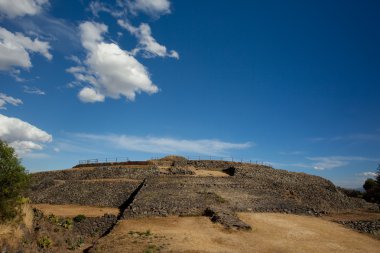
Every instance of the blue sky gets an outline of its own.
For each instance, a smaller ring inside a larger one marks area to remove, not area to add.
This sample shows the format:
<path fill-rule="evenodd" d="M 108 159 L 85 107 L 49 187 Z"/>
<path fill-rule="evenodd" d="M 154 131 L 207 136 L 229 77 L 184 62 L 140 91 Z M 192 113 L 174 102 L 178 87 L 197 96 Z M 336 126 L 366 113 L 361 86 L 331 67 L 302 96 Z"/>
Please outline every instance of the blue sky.
<path fill-rule="evenodd" d="M 172 154 L 191 156 L 217 156 L 271 163 L 274 167 L 322 176 L 341 186 L 358 187 L 374 173 L 380 160 L 380 116 L 379 112 L 380 90 L 380 3 L 376 1 L 191 1 L 147 0 L 101 1 L 77 0 L 32 0 L 14 1 L 0 0 L 0 137 L 14 146 L 26 167 L 31 171 L 49 170 L 69 168 L 82 159 L 113 157 L 127 157 L 136 160 Z"/>

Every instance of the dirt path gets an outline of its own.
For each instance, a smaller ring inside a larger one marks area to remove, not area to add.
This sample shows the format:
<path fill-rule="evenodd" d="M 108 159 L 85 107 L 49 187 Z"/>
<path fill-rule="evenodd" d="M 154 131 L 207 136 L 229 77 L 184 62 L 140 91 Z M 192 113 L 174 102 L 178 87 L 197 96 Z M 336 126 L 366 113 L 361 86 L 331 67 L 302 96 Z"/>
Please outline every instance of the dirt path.
<path fill-rule="evenodd" d="M 207 217 L 186 217 L 148 218 L 120 221 L 111 233 L 100 240 L 91 252 L 201 252 L 279 252 L 283 253 L 312 252 L 320 253 L 333 252 L 377 252 L 380 247 L 380 242 L 367 236 L 345 228 L 335 223 L 318 218 L 303 216 L 264 213 L 262 214 L 240 213 L 239 217 L 253 227 L 252 231 L 245 232 L 241 231 L 228 231 L 216 224 L 211 223 Z"/>
<path fill-rule="evenodd" d="M 46 215 L 53 214 L 57 216 L 68 217 L 74 217 L 80 214 L 82 214 L 88 217 L 97 217 L 102 216 L 105 214 L 109 214 L 118 215 L 119 211 L 119 208 L 97 207 L 88 206 L 74 205 L 61 205 L 41 204 L 34 204 L 31 206 L 40 210 Z"/>

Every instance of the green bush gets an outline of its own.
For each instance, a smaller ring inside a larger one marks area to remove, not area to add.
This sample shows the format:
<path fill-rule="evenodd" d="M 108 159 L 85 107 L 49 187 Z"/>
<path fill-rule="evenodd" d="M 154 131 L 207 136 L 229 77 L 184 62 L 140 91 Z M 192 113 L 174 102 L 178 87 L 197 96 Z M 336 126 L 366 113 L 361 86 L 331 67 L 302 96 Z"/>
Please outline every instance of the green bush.
<path fill-rule="evenodd" d="M 37 246 L 40 248 L 44 248 L 42 249 L 49 248 L 50 248 L 52 244 L 52 243 L 51 239 L 47 236 L 44 236 L 40 238 L 37 241 Z"/>
<path fill-rule="evenodd" d="M 59 225 L 59 218 L 53 214 L 50 214 L 48 217 L 48 219 L 52 224 Z"/>
<path fill-rule="evenodd" d="M 69 218 L 65 219 L 64 219 L 61 224 L 61 226 L 67 229 L 71 229 L 73 225 L 73 220 Z"/>
<path fill-rule="evenodd" d="M 82 214 L 80 214 L 78 215 L 73 218 L 74 222 L 78 222 L 77 223 L 82 221 L 86 219 L 86 216 Z"/>
<path fill-rule="evenodd" d="M 67 249 L 73 251 L 81 247 L 81 246 L 84 242 L 83 238 L 81 236 L 80 238 L 76 239 L 78 240 L 72 241 L 69 239 L 66 240 L 67 245 L 68 245 Z"/>
<path fill-rule="evenodd" d="M 363 186 L 363 187 L 366 191 L 370 191 L 374 189 L 375 187 L 376 189 L 377 183 L 374 179 L 370 178 L 368 178 L 365 182 Z"/>
<path fill-rule="evenodd" d="M 0 139 L 0 221 L 5 221 L 13 219 L 21 212 L 20 206 L 22 202 L 22 196 L 28 188 L 29 184 L 29 177 L 28 173 L 22 165 L 20 160 L 15 153 L 14 149 L 5 142 Z"/>
<path fill-rule="evenodd" d="M 363 186 L 363 187 L 365 190 L 366 191 L 363 198 L 367 201 L 375 203 L 380 204 L 380 164 L 377 169 L 377 175 L 376 180 L 370 178 L 366 180 Z"/>

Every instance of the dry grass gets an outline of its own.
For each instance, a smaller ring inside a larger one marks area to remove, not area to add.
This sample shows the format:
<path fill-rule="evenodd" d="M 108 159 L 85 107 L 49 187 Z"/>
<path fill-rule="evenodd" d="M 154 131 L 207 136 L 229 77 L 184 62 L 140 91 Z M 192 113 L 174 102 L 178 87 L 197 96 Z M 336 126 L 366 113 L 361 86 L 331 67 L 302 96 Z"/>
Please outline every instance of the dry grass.
<path fill-rule="evenodd" d="M 8 245 L 9 249 L 13 249 L 17 248 L 20 242 L 24 235 L 24 231 L 21 228 L 22 224 L 21 226 L 17 221 L 13 221 L 6 224 L 0 224 L 0 249 L 2 249 L 5 244 Z M 33 219 L 34 215 L 32 210 L 29 204 L 23 204 L 21 208 L 22 208 L 22 223 L 30 230 L 32 229 L 33 225 Z"/>
<path fill-rule="evenodd" d="M 108 236 L 101 239 L 95 247 L 95 252 L 143 252 L 150 248 L 153 253 L 157 249 L 161 252 L 268 252 L 294 253 L 313 252 L 317 253 L 336 252 L 377 252 L 380 247 L 380 242 L 367 236 L 345 228 L 337 224 L 319 218 L 303 216 L 276 214 L 240 213 L 239 217 L 252 226 L 253 230 L 248 232 L 238 231 L 229 231 L 216 224 L 211 223 L 207 217 L 189 217 L 145 218 L 122 221 L 116 227 Z M 145 236 L 145 231 L 149 231 L 150 236 Z"/>
<path fill-rule="evenodd" d="M 23 218 L 23 222 L 28 229 L 31 230 L 33 227 L 34 212 L 33 211 L 30 205 L 31 204 L 23 204 L 22 208 Z"/>
<path fill-rule="evenodd" d="M 102 216 L 107 213 L 116 215 L 120 212 L 118 208 L 98 207 L 87 206 L 75 205 L 62 205 L 40 204 L 34 204 L 31 206 L 40 210 L 46 215 L 53 214 L 57 216 L 68 217 L 74 217 L 80 214 L 82 214 L 88 217 L 97 217 Z"/>
<path fill-rule="evenodd" d="M 19 226 L 11 225 L 0 225 L 0 249 L 2 249 L 4 245 L 8 245 L 8 249 L 13 249 L 17 248 L 19 244 L 22 237 L 23 237 L 24 233 L 20 227 Z"/>

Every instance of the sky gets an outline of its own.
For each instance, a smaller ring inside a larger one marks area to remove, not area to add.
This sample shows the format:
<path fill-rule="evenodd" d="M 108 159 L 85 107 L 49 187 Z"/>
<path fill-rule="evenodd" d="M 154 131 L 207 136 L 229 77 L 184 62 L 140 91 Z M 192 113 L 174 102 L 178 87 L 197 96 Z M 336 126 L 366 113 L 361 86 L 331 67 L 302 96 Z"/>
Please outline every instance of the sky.
<path fill-rule="evenodd" d="M 0 0 L 0 139 L 7 141 L 16 151 L 29 172 L 70 168 L 84 159 L 125 158 L 143 160 L 170 154 L 182 155 L 193 159 L 210 157 L 268 163 L 276 168 L 322 176 L 340 186 L 354 188 L 361 187 L 366 178 L 374 177 L 380 156 L 380 2 L 368 0 L 358 1 L 286 1 L 282 0 L 254 1 L 237 0 L 233 1 L 127 0 L 98 1 L 94 0 Z"/>

